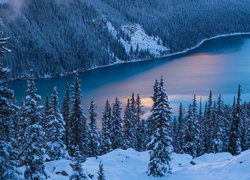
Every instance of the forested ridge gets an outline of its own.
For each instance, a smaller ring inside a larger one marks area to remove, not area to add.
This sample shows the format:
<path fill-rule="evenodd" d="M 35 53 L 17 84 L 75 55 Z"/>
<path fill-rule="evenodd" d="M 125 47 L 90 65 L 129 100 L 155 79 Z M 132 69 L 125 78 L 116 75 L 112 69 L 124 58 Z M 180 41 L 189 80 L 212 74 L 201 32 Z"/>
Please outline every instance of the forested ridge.
<path fill-rule="evenodd" d="M 84 71 L 91 68 L 114 63 L 118 61 L 130 61 L 136 59 L 147 59 L 155 57 L 146 50 L 135 49 L 131 48 L 131 52 L 127 52 L 121 40 L 121 38 L 130 42 L 130 37 L 123 30 L 122 26 L 138 24 L 144 29 L 147 35 L 154 37 L 159 37 L 160 41 L 158 43 L 170 49 L 169 53 L 178 52 L 195 45 L 205 38 L 223 34 L 238 32 L 250 32 L 250 5 L 249 0 L 166 0 L 142 0 L 138 1 L 134 0 L 126 0 L 122 1 L 114 0 L 77 0 L 73 1 L 59 0 L 35 1 L 37 0 L 21 1 L 26 3 L 17 13 L 12 5 L 13 0 L 10 0 L 5 3 L 0 3 L 0 27 L 6 36 L 12 37 L 11 43 L 8 47 L 14 51 L 1 59 L 4 64 L 12 69 L 10 77 L 17 78 L 28 77 L 31 68 L 36 77 L 53 76 L 65 75 L 74 71 Z M 107 22 L 110 22 L 117 32 L 116 38 L 110 32 L 107 26 Z"/>

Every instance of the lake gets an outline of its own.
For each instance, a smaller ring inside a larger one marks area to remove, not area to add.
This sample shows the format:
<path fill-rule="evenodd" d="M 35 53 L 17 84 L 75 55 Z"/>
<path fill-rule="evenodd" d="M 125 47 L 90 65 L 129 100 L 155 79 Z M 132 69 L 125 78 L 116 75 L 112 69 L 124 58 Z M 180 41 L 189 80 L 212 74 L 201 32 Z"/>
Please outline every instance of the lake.
<path fill-rule="evenodd" d="M 82 100 L 85 112 L 87 109 L 92 97 L 98 107 L 98 112 L 102 111 L 107 98 L 112 102 L 116 96 L 125 104 L 127 98 L 131 96 L 132 92 L 141 94 L 142 102 L 146 111 L 151 106 L 152 102 L 150 98 L 153 92 L 152 89 L 155 79 L 159 79 L 163 75 L 165 82 L 165 86 L 167 90 L 171 104 L 173 108 L 173 112 L 177 112 L 179 103 L 182 102 L 186 105 L 192 101 L 193 93 L 205 100 L 211 89 L 216 99 L 219 93 L 221 94 L 226 103 L 232 103 L 233 96 L 236 96 L 238 83 L 242 85 L 243 100 L 250 100 L 250 36 L 244 35 L 239 36 L 233 36 L 220 38 L 212 40 L 206 42 L 198 48 L 185 54 L 164 58 L 146 61 L 120 64 L 92 70 L 86 72 L 80 73 L 83 97 Z M 61 101 L 65 93 L 65 87 L 67 83 L 72 84 L 74 79 L 74 75 L 69 76 L 36 80 L 39 95 L 41 95 L 45 100 L 45 96 L 50 94 L 54 86 L 56 85 Z M 9 82 L 10 88 L 14 89 L 18 103 L 25 94 L 26 86 L 26 81 L 20 80 Z"/>

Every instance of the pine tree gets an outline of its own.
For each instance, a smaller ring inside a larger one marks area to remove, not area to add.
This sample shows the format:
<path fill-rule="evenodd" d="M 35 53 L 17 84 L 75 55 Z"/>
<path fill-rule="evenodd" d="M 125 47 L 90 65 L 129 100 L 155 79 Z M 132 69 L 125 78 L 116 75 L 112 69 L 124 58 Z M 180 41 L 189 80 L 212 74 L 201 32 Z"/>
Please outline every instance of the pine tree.
<path fill-rule="evenodd" d="M 156 106 L 153 107 L 152 112 L 152 120 L 153 118 L 155 124 L 155 128 L 151 137 L 151 142 L 147 145 L 154 148 L 150 152 L 150 161 L 149 161 L 147 174 L 149 175 L 156 176 L 163 176 L 167 173 L 171 173 L 170 160 L 171 162 L 171 155 L 173 150 L 171 137 L 169 136 L 170 132 L 171 110 L 169 103 L 167 94 L 163 86 L 163 78 L 161 78 L 159 85 L 159 90 L 153 100 L 155 101 Z"/>
<path fill-rule="evenodd" d="M 154 92 L 152 97 L 153 105 L 151 111 L 152 115 L 148 118 L 147 122 L 148 132 L 149 137 L 147 141 L 148 141 L 147 144 L 151 141 L 150 137 L 154 134 L 155 126 L 155 121 L 153 116 L 153 112 L 155 108 L 156 108 L 158 104 L 157 97 L 159 93 L 159 84 L 158 80 L 155 80 L 155 82 L 153 88 L 153 92 Z M 147 149 L 150 150 L 154 147 L 150 147 L 152 146 L 147 145 Z"/>
<path fill-rule="evenodd" d="M 193 127 L 192 107 L 190 104 L 189 107 L 185 121 L 186 126 L 185 129 L 184 142 L 183 149 L 185 153 L 189 154 L 194 157 L 196 156 L 196 147 L 194 143 L 194 140 L 192 135 Z"/>
<path fill-rule="evenodd" d="M 183 114 L 183 108 L 182 104 L 180 104 L 179 109 L 179 113 L 177 127 L 177 145 L 176 152 L 179 153 L 183 153 L 183 148 L 184 144 L 183 139 L 184 141 L 184 126 L 183 117 L 184 119 Z"/>
<path fill-rule="evenodd" d="M 64 133 L 65 133 L 64 124 L 65 126 L 64 122 L 63 117 L 58 108 L 58 95 L 56 87 L 55 87 L 51 95 L 51 102 L 49 108 L 50 108 L 49 112 L 51 113 L 49 120 L 46 125 L 47 139 L 47 153 L 50 158 L 51 161 L 60 159 L 67 158 L 67 154 L 66 147 L 63 141 Z"/>
<path fill-rule="evenodd" d="M 45 144 L 44 139 L 45 133 L 42 124 L 41 108 L 38 104 L 41 98 L 40 96 L 36 94 L 36 87 L 35 82 L 33 78 L 29 78 L 28 83 L 27 95 L 25 98 L 25 122 L 27 125 L 24 136 L 25 141 L 22 147 L 22 152 L 24 164 L 26 168 L 24 174 L 25 179 L 45 179 L 47 176 L 44 169 L 45 169 L 44 163 L 45 155 Z"/>
<path fill-rule="evenodd" d="M 73 161 L 73 166 L 72 164 L 73 169 L 73 173 L 70 177 L 70 180 L 86 180 L 88 179 L 84 172 L 83 171 L 81 161 L 82 163 L 82 157 L 81 153 L 79 149 L 79 146 L 75 146 L 77 147 L 74 147 L 74 153 L 73 158 L 74 156 Z"/>
<path fill-rule="evenodd" d="M 97 131 L 96 122 L 97 115 L 96 110 L 96 104 L 95 106 L 94 102 L 92 98 L 91 103 L 89 109 L 89 117 L 90 121 L 89 128 L 89 147 L 90 149 L 89 156 L 92 157 L 98 156 L 100 151 L 100 134 L 98 130 Z"/>
<path fill-rule="evenodd" d="M 112 115 L 111 130 L 111 137 L 112 149 L 122 148 L 123 146 L 123 134 L 122 125 L 121 108 L 121 102 L 116 97 L 115 102 L 113 105 Z"/>
<path fill-rule="evenodd" d="M 233 155 L 237 155 L 240 154 L 241 150 L 241 139 L 240 135 L 241 135 L 240 131 L 241 113 L 241 107 L 240 103 L 241 99 L 241 88 L 239 84 L 238 90 L 237 101 L 236 101 L 233 113 L 233 117 L 231 127 L 229 141 L 229 149 L 228 147 L 229 152 Z"/>
<path fill-rule="evenodd" d="M 45 134 L 43 130 L 42 126 L 35 123 L 36 124 L 31 125 L 28 127 L 26 129 L 24 137 L 25 137 L 26 141 L 23 148 L 24 150 L 25 166 L 26 168 L 24 174 L 25 179 L 31 179 L 29 180 L 36 179 L 46 179 L 47 176 L 45 170 L 44 162 L 44 158 L 45 150 L 43 146 L 43 138 Z"/>
<path fill-rule="evenodd" d="M 212 105 L 213 107 L 212 95 L 212 91 L 210 91 L 208 102 L 205 110 L 203 129 L 204 141 L 204 152 L 208 153 L 211 152 L 211 146 L 212 142 L 211 144 L 212 138 L 212 123 L 213 113 L 213 109 Z"/>
<path fill-rule="evenodd" d="M 69 133 L 69 129 L 70 113 L 70 87 L 68 84 L 66 87 L 66 92 L 64 100 L 63 98 L 62 109 L 62 113 L 65 124 L 65 128 L 64 143 L 65 144 L 67 149 L 68 149 L 68 143 Z"/>
<path fill-rule="evenodd" d="M 217 106 L 216 104 L 214 105 L 213 120 L 214 122 L 213 127 L 214 131 L 212 143 L 212 152 L 216 153 L 224 151 L 223 150 L 223 133 L 225 136 L 224 130 L 225 132 L 224 122 L 227 120 L 224 117 L 223 111 L 222 108 L 223 103 L 221 99 L 221 95 L 219 95 L 217 103 Z"/>
<path fill-rule="evenodd" d="M 147 148 L 147 140 L 148 134 L 147 121 L 143 119 L 140 122 L 138 129 L 137 138 L 137 144 L 138 142 L 137 151 L 141 152 L 139 151 L 145 151 Z"/>
<path fill-rule="evenodd" d="M 176 151 L 177 147 L 177 121 L 175 116 L 171 124 L 172 128 L 171 135 L 172 141 L 173 143 L 172 144 L 175 151 Z"/>
<path fill-rule="evenodd" d="M 124 131 L 123 135 L 124 139 L 124 147 L 125 149 L 130 148 L 135 148 L 136 144 L 136 124 L 135 115 L 133 111 L 132 102 L 131 104 L 129 99 L 128 98 L 127 104 L 125 108 L 124 119 L 124 125 L 123 127 Z"/>
<path fill-rule="evenodd" d="M 17 137 L 16 135 L 17 131 L 15 125 L 17 116 L 16 111 L 17 113 L 17 108 L 15 105 L 15 101 L 14 94 L 12 90 L 8 89 L 7 85 L 2 85 L 4 86 L 0 86 L 0 168 L 0 179 L 17 179 L 18 177 L 18 172 L 16 168 L 17 164 L 16 163 L 16 159 L 15 155 L 17 155 L 17 152 L 14 146 L 15 145 L 17 145 L 17 141 L 16 143 Z M 3 46 L 7 43 L 8 39 L 9 38 L 2 38 L 4 39 L 0 39 L 0 57 L 6 52 L 6 48 Z M 8 68 L 4 68 L 1 63 L 0 66 L 0 80 L 4 80 L 4 79 L 9 71 Z"/>
<path fill-rule="evenodd" d="M 69 126 L 68 130 L 69 136 L 68 141 L 69 139 L 69 149 L 68 147 L 69 155 L 74 157 L 76 149 L 74 148 L 78 147 L 80 152 L 82 156 L 82 161 L 86 161 L 87 152 L 88 154 L 89 150 L 88 146 L 89 142 L 87 134 L 88 132 L 87 123 L 87 119 L 83 111 L 81 104 L 81 94 L 80 81 L 78 77 L 79 76 L 76 76 L 74 84 L 74 90 L 72 100 L 72 108 L 70 112 L 70 121 L 68 125 Z"/>
<path fill-rule="evenodd" d="M 46 127 L 51 119 L 51 113 L 52 115 L 50 105 L 49 98 L 50 97 L 46 96 L 44 105 L 44 109 L 43 118 L 42 125 L 45 130 L 46 137 L 47 139 L 48 133 Z"/>
<path fill-rule="evenodd" d="M 104 171 L 103 164 L 100 160 L 99 167 L 98 176 L 98 180 L 105 180 L 106 179 L 105 176 Z"/>
<path fill-rule="evenodd" d="M 142 108 L 143 106 L 141 104 L 141 99 L 139 94 L 137 94 L 136 101 L 136 149 L 137 151 L 141 151 L 145 150 L 145 136 L 147 132 L 146 133 L 146 129 L 141 129 L 143 128 L 147 128 L 145 120 L 144 122 L 141 122 L 141 117 L 143 114 Z"/>
<path fill-rule="evenodd" d="M 106 102 L 105 109 L 103 113 L 102 122 L 102 132 L 101 149 L 101 154 L 104 154 L 110 152 L 112 149 L 111 144 L 111 128 L 112 112 L 111 107 L 108 100 Z"/>
<path fill-rule="evenodd" d="M 240 129 L 241 129 L 241 147 L 242 151 L 244 151 L 248 149 L 248 131 L 249 127 L 248 126 L 248 121 L 250 120 L 248 120 L 250 116 L 248 115 L 246 111 L 247 111 L 247 107 L 248 108 L 246 104 L 245 103 L 243 107 L 242 105 L 242 117 Z"/>

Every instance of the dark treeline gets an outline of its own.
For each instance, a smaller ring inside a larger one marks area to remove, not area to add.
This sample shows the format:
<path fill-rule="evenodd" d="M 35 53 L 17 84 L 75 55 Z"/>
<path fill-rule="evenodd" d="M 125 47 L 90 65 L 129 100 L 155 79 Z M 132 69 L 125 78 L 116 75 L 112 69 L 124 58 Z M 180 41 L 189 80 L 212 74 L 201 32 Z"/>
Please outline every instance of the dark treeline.
<path fill-rule="evenodd" d="M 5 4 L 0 4 L 0 27 L 8 36 L 13 37 L 10 47 L 14 52 L 0 60 L 4 64 L 12 69 L 10 77 L 15 78 L 28 77 L 31 68 L 36 77 L 42 77 L 46 75 L 53 75 L 57 76 L 77 71 L 81 71 L 98 66 L 112 64 L 118 60 L 127 61 L 140 58 L 153 58 L 147 51 L 141 52 L 137 50 L 126 52 L 120 40 L 120 37 L 129 40 L 122 30 L 122 25 L 139 24 L 144 28 L 147 34 L 156 37 L 160 37 L 166 47 L 170 48 L 171 52 L 176 52 L 194 46 L 203 39 L 220 34 L 239 32 L 250 32 L 250 6 L 248 1 L 242 0 L 142 0 L 123 0 L 122 2 L 119 0 L 76 0 L 72 1 L 64 0 L 49 0 L 43 1 L 29 0 L 20 12 L 16 13 L 9 1 Z M 109 20 L 118 32 L 118 37 L 115 39 L 109 32 L 107 26 Z"/>

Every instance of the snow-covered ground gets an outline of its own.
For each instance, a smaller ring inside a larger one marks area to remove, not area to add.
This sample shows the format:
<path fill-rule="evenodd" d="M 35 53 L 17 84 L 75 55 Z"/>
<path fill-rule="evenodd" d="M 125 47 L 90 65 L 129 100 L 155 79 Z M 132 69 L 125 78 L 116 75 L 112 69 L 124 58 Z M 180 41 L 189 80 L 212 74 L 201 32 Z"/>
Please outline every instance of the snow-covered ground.
<path fill-rule="evenodd" d="M 155 179 L 182 180 L 250 180 L 250 150 L 243 152 L 237 156 L 233 156 L 229 153 L 207 154 L 194 159 L 189 155 L 183 154 L 173 154 L 173 159 L 171 163 L 173 173 L 161 178 L 150 177 L 146 175 L 148 161 L 149 161 L 149 152 L 137 152 L 133 149 L 123 150 L 119 149 L 97 158 L 88 158 L 86 162 L 82 165 L 86 173 L 93 175 L 93 179 L 97 179 L 98 166 L 101 159 L 104 165 L 105 175 L 107 180 L 151 180 Z M 68 160 L 60 160 L 46 163 L 46 171 L 50 178 L 51 179 L 60 180 L 69 179 L 69 177 L 72 173 L 71 162 Z"/>
<path fill-rule="evenodd" d="M 130 37 L 131 41 L 125 40 L 124 39 L 120 37 L 119 41 L 121 42 L 125 49 L 128 55 L 130 52 L 131 46 L 134 52 L 136 50 L 138 46 L 138 50 L 142 50 L 146 51 L 146 50 L 152 55 L 156 57 L 159 57 L 169 52 L 168 48 L 162 45 L 162 41 L 159 37 L 149 36 L 140 25 L 136 24 L 132 24 L 134 25 L 126 25 L 121 27 L 121 29 L 126 35 Z M 114 26 L 108 21 L 106 25 L 111 35 L 116 39 L 118 39 L 118 33 Z"/>

